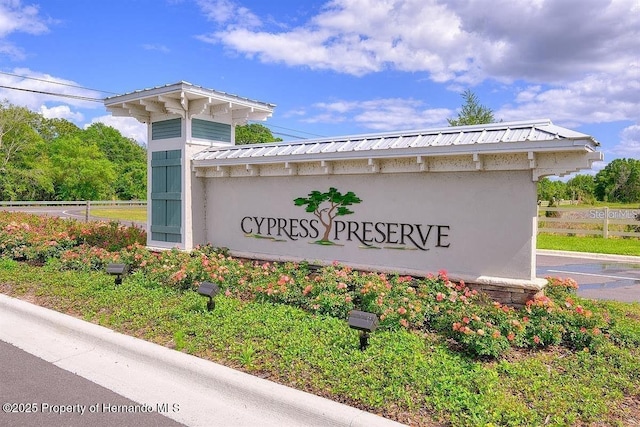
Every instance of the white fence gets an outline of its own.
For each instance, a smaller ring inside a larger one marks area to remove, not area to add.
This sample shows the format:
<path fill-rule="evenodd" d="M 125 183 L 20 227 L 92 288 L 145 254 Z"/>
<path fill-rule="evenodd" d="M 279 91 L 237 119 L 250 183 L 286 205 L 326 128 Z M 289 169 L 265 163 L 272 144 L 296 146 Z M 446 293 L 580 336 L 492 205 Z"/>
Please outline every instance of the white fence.
<path fill-rule="evenodd" d="M 91 216 L 91 207 L 118 207 L 147 206 L 147 201 L 142 201 L 132 200 L 130 201 L 0 201 L 0 209 L 8 208 L 17 210 L 21 210 L 21 208 L 40 208 L 44 209 L 48 207 L 78 207 L 83 208 L 85 219 L 87 222 Z"/>
<path fill-rule="evenodd" d="M 588 209 L 580 209 L 564 207 L 548 207 L 538 206 L 538 232 L 568 234 L 600 235 L 604 238 L 615 237 L 631 237 L 640 238 L 640 209 L 616 209 L 607 207 Z"/>

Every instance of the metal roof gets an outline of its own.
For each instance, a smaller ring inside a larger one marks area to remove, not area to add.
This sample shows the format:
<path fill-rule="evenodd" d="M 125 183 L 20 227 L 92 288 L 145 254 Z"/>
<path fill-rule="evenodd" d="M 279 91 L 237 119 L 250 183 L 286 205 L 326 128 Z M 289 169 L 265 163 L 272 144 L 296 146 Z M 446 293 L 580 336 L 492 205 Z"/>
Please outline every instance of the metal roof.
<path fill-rule="evenodd" d="M 140 90 L 106 98 L 104 102 L 105 107 L 115 116 L 133 117 L 144 123 L 150 123 L 152 119 L 152 114 L 160 115 L 167 114 L 179 115 L 183 117 L 197 115 L 221 115 L 235 112 L 233 119 L 234 124 L 243 123 L 249 120 L 264 120 L 272 114 L 275 105 L 193 85 L 187 82 L 182 81 L 177 83 Z"/>
<path fill-rule="evenodd" d="M 201 86 L 195 85 L 185 81 L 138 90 L 105 98 L 104 102 L 107 106 L 114 103 L 122 102 L 122 98 L 133 99 L 145 98 L 152 95 L 164 94 L 170 92 L 178 92 L 185 89 L 191 92 L 197 93 L 204 96 L 214 96 L 218 98 L 226 98 L 231 101 L 236 101 L 255 104 L 259 104 L 265 107 L 273 109 L 277 105 L 243 97 L 212 89 L 208 89 Z"/>
<path fill-rule="evenodd" d="M 594 151 L 599 144 L 595 139 L 588 135 L 555 125 L 548 119 L 530 121 L 508 122 L 468 126 L 449 127 L 432 129 L 337 137 L 266 144 L 244 145 L 228 147 L 213 147 L 196 154 L 193 158 L 195 166 L 206 166 L 261 163 L 268 163 L 324 158 L 328 159 L 407 156 L 419 154 L 458 154 L 464 152 L 495 150 L 506 153 L 511 149 L 522 151 L 530 147 L 534 149 L 541 143 L 554 143 L 550 148 Z"/>

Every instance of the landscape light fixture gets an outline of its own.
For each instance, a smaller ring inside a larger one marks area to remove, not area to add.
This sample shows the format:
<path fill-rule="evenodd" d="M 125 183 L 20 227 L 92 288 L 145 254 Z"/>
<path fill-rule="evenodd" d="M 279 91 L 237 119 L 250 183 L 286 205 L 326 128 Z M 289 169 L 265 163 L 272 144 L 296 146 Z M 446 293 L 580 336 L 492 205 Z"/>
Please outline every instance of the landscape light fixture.
<path fill-rule="evenodd" d="M 115 281 L 115 286 L 122 284 L 122 279 L 127 270 L 127 264 L 120 264 L 112 263 L 107 265 L 106 270 L 107 274 L 116 276 Z"/>
<path fill-rule="evenodd" d="M 358 330 L 360 334 L 360 349 L 361 351 L 365 350 L 368 345 L 368 339 L 371 332 L 375 331 L 378 325 L 378 318 L 376 314 L 355 310 L 353 310 L 349 313 L 348 324 L 350 328 Z"/>
<path fill-rule="evenodd" d="M 207 303 L 207 311 L 212 311 L 215 307 L 215 302 L 212 298 L 221 291 L 217 284 L 209 282 L 202 282 L 198 288 L 198 292 L 200 295 L 208 297 L 209 299 Z"/>

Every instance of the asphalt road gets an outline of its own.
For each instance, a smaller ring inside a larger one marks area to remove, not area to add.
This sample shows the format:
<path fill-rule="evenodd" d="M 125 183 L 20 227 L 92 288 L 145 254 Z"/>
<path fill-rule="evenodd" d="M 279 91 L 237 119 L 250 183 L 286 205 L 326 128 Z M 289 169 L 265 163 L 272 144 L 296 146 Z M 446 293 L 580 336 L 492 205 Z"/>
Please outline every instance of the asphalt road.
<path fill-rule="evenodd" d="M 640 302 L 640 261 L 618 260 L 607 258 L 592 258 L 584 256 L 553 256 L 537 254 L 537 277 L 544 277 L 551 276 L 564 278 L 569 277 L 577 281 L 579 286 L 577 295 L 588 298 L 615 300 L 625 302 Z"/>
<path fill-rule="evenodd" d="M 161 414 L 158 410 L 173 410 L 168 407 L 153 407 L 149 405 L 142 405 L 88 380 L 56 366 L 0 340 L 0 402 L 3 406 L 0 416 L 0 426 L 27 427 L 45 426 L 92 427 L 135 426 L 139 427 L 162 426 L 180 426 L 183 425 Z"/>
<path fill-rule="evenodd" d="M 2 206 L 1 210 L 30 213 L 35 214 L 53 216 L 62 218 L 85 219 L 85 208 L 76 206 L 58 206 L 26 207 L 22 206 L 18 207 L 10 207 Z"/>

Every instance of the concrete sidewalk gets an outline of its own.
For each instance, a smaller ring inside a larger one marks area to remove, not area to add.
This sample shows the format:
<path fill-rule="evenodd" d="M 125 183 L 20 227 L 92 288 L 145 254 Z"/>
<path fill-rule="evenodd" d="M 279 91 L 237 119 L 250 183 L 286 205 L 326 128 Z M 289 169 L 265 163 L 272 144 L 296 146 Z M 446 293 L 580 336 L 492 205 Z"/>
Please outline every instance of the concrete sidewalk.
<path fill-rule="evenodd" d="M 91 323 L 0 294 L 0 339 L 59 367 L 88 379 L 138 403 L 155 407 L 162 404 L 179 405 L 179 411 L 162 414 L 182 423 L 191 426 L 399 426 L 400 424 L 342 404 L 265 380 L 192 356 L 122 334 Z"/>

